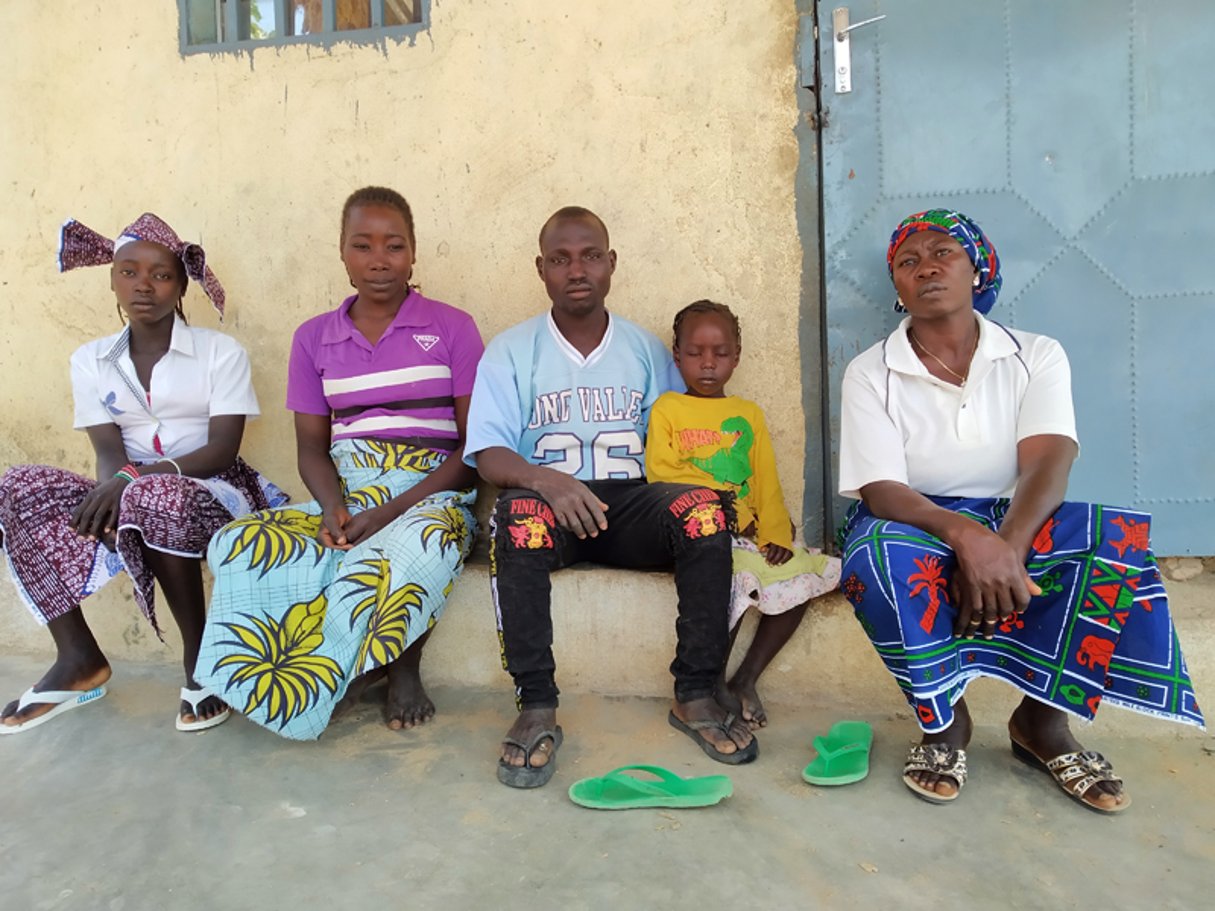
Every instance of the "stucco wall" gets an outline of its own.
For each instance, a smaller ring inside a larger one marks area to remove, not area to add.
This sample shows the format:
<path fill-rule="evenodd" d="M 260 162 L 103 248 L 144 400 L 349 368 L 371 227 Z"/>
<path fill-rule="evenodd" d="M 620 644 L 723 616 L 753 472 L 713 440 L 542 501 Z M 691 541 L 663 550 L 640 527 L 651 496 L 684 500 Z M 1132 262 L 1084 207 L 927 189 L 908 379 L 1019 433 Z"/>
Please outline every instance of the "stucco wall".
<path fill-rule="evenodd" d="M 414 207 L 419 247 L 415 276 L 426 293 L 469 310 L 487 338 L 548 304 L 532 267 L 538 227 L 553 208 L 585 204 L 605 217 L 620 261 L 609 305 L 666 337 L 675 309 L 705 295 L 734 305 L 742 316 L 746 351 L 731 391 L 757 399 L 769 412 L 788 504 L 795 514 L 802 499 L 803 427 L 796 331 L 802 256 L 794 215 L 795 139 L 794 4 L 788 0 L 613 0 L 565 4 L 544 0 L 434 0 L 430 28 L 412 45 L 265 48 L 250 55 L 179 55 L 177 6 L 166 0 L 0 3 L 0 33 L 25 37 L 10 43 L 0 88 L 1 133 L 0 238 L 4 430 L 0 437 L 0 465 L 42 461 L 92 473 L 91 451 L 84 436 L 72 431 L 67 359 L 76 345 L 119 329 L 105 269 L 55 273 L 57 227 L 69 215 L 108 234 L 149 208 L 204 245 L 230 299 L 226 328 L 249 349 L 264 413 L 246 432 L 246 458 L 299 494 L 289 416 L 282 408 L 290 331 L 302 320 L 333 306 L 349 288 L 337 252 L 339 207 L 350 190 L 367 183 L 384 183 L 403 192 Z M 134 617 L 125 582 L 103 591 L 89 617 L 116 629 L 101 639 L 115 655 L 159 653 Z M 0 592 L 0 639 L 14 648 L 47 646 L 7 585 Z M 191 288 L 186 311 L 196 325 L 217 325 L 204 297 Z"/>

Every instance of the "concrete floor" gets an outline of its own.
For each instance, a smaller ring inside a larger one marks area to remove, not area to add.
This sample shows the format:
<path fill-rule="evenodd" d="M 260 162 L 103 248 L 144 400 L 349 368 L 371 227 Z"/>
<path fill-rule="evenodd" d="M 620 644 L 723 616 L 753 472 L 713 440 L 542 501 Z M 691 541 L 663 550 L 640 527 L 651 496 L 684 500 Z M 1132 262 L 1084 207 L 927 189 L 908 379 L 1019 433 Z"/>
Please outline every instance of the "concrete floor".
<path fill-rule="evenodd" d="M 859 908 L 1189 909 L 1209 906 L 1215 856 L 1215 759 L 1212 742 L 1159 725 L 1153 739 L 1103 737 L 1100 721 L 1084 739 L 1114 759 L 1135 801 L 1122 817 L 1102 818 L 1066 800 L 1045 777 L 1013 760 L 999 724 L 979 725 L 970 758 L 971 780 L 958 804 L 938 808 L 914 799 L 897 775 L 913 727 L 906 718 L 876 717 L 871 777 L 839 790 L 815 789 L 799 780 L 812 736 L 835 720 L 829 706 L 769 707 L 774 723 L 761 734 L 762 755 L 752 766 L 732 769 L 714 763 L 666 724 L 663 700 L 572 696 L 560 712 L 566 738 L 555 780 L 538 792 L 511 791 L 494 780 L 495 747 L 511 713 L 509 692 L 436 688 L 437 719 L 414 732 L 388 732 L 373 705 L 362 706 L 313 744 L 286 742 L 238 717 L 209 733 L 186 735 L 172 729 L 178 682 L 169 666 L 120 664 L 106 698 L 27 733 L 0 739 L 0 775 L 8 785 L 0 825 L 0 905 L 7 911 L 31 909 L 280 909 L 313 908 L 508 909 Z M 715 808 L 681 811 L 594 812 L 577 807 L 565 795 L 572 781 L 636 761 L 664 765 L 683 775 L 728 773 L 736 795 Z M 0 657 L 0 693 L 16 695 L 41 673 L 42 660 Z"/>

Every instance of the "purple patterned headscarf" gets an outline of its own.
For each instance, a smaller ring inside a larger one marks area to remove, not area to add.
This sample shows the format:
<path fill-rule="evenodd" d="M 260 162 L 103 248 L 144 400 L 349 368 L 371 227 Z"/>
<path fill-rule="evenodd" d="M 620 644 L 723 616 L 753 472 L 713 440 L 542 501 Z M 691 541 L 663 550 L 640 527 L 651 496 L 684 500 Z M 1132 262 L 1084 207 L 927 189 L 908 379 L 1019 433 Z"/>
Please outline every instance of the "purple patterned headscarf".
<path fill-rule="evenodd" d="M 973 308 L 983 314 L 988 313 L 995 303 L 1002 284 L 998 258 L 994 246 L 978 225 L 964 214 L 946 209 L 932 209 L 908 216 L 896 228 L 891 238 L 887 254 L 888 271 L 893 279 L 893 260 L 898 247 L 911 235 L 920 231 L 929 230 L 947 234 L 959 242 L 979 274 L 979 283 L 973 290 Z M 905 310 L 896 300 L 895 309 L 901 312 Z"/>
<path fill-rule="evenodd" d="M 188 278 L 198 282 L 222 318 L 224 312 L 225 294 L 221 284 L 206 263 L 204 250 L 199 244 L 182 241 L 169 225 L 153 213 L 145 213 L 124 229 L 115 242 L 72 219 L 62 226 L 58 259 L 59 268 L 62 273 L 79 267 L 107 265 L 113 262 L 116 249 L 131 241 L 150 241 L 168 248 L 180 258 Z"/>

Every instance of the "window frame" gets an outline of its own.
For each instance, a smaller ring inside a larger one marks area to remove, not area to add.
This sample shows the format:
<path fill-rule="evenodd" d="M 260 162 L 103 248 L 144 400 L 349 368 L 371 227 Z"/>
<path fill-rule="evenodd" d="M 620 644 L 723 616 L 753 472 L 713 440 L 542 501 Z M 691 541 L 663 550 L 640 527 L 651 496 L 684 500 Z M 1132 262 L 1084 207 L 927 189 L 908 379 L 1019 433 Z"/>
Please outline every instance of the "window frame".
<path fill-rule="evenodd" d="M 370 0 L 371 25 L 367 28 L 336 31 L 337 13 L 336 0 L 321 0 L 324 31 L 315 34 L 283 36 L 258 39 L 243 39 L 196 44 L 189 44 L 189 21 L 188 0 L 177 0 L 179 15 L 179 42 L 181 54 L 243 52 L 265 47 L 275 48 L 296 45 L 331 45 L 337 42 L 348 42 L 354 44 L 376 44 L 388 40 L 412 42 L 418 34 L 429 29 L 431 0 L 419 0 L 420 22 L 403 25 L 383 26 L 383 0 Z M 239 34 L 239 1 L 228 2 L 220 32 L 230 34 Z M 287 21 L 290 0 L 273 0 L 277 24 Z"/>

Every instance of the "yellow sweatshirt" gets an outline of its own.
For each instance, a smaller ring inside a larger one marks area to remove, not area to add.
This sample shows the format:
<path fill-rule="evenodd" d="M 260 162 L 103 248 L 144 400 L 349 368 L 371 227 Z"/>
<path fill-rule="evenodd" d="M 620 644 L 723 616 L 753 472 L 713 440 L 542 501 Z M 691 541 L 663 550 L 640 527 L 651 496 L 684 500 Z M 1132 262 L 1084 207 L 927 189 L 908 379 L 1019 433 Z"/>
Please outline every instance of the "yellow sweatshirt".
<path fill-rule="evenodd" d="M 735 493 L 739 530 L 745 529 L 752 521 L 756 521 L 756 541 L 759 546 L 771 543 L 790 549 L 792 545 L 791 523 L 777 474 L 774 454 L 761 408 L 753 402 L 738 397 L 706 398 L 668 391 L 656 401 L 650 413 L 646 450 L 647 480 L 693 484 Z"/>

